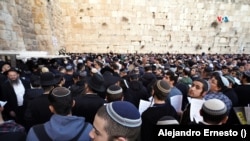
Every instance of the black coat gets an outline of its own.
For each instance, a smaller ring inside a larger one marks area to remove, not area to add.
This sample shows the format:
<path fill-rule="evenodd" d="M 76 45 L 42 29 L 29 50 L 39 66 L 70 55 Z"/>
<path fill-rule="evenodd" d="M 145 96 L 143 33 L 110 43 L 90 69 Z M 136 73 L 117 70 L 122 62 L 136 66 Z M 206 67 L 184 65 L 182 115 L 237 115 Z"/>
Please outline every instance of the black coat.
<path fill-rule="evenodd" d="M 227 96 L 228 96 L 228 98 L 232 101 L 232 105 L 233 107 L 238 106 L 238 96 L 233 88 L 228 88 L 222 92 Z"/>
<path fill-rule="evenodd" d="M 10 113 L 8 112 L 13 111 L 17 113 L 18 108 L 17 97 L 13 87 L 9 81 L 6 81 L 2 84 L 1 91 L 3 97 L 2 98 L 3 101 L 7 101 L 7 104 L 4 106 L 5 110 L 3 110 L 7 113 Z M 30 89 L 30 85 L 29 81 L 22 79 L 20 79 L 25 89 L 25 90 Z"/>
<path fill-rule="evenodd" d="M 96 94 L 84 94 L 86 95 L 82 95 L 75 97 L 75 105 L 72 110 L 72 113 L 73 115 L 85 117 L 86 122 L 89 122 L 93 124 L 94 118 L 97 111 L 106 101 L 98 95 Z"/>
<path fill-rule="evenodd" d="M 164 116 L 171 116 L 175 118 L 175 119 L 179 121 L 179 117 L 176 111 L 172 105 L 168 102 L 164 103 L 166 104 L 156 104 L 152 107 L 150 107 L 142 113 L 141 118 L 142 118 L 141 133 L 141 140 L 144 141 L 153 141 L 153 137 L 156 136 L 152 134 L 158 120 Z"/>
<path fill-rule="evenodd" d="M 28 103 L 32 100 L 39 96 L 41 96 L 44 92 L 45 91 L 41 88 L 36 88 L 32 89 L 27 89 L 24 95 L 24 106 L 27 107 Z"/>
<path fill-rule="evenodd" d="M 128 101 L 134 104 L 137 108 L 139 107 L 140 99 L 148 101 L 149 96 L 148 93 L 147 88 L 139 81 L 132 81 L 128 83 L 129 87 L 124 93 L 124 101 Z"/>
<path fill-rule="evenodd" d="M 238 106 L 244 106 L 242 107 L 247 106 L 248 106 L 249 103 L 250 105 L 250 85 L 241 85 L 239 86 L 238 86 L 235 88 L 234 89 L 238 97 Z"/>
<path fill-rule="evenodd" d="M 25 120 L 27 124 L 27 128 L 31 128 L 30 127 L 37 124 L 41 124 L 50 120 L 50 117 L 54 114 L 50 111 L 49 106 L 48 94 L 42 94 L 29 102 L 28 106 L 25 112 Z"/>

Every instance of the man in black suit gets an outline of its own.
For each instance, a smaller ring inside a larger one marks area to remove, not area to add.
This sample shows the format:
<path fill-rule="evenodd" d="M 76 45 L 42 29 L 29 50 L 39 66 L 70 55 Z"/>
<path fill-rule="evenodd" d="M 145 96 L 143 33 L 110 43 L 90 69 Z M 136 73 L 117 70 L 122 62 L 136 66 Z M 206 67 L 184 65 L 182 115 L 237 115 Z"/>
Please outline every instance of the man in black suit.
<path fill-rule="evenodd" d="M 234 89 L 238 97 L 238 106 L 240 106 L 244 107 L 249 105 L 250 103 L 250 98 L 249 94 L 250 88 L 250 71 L 247 71 L 243 72 L 243 74 L 241 78 L 241 85 L 240 85 L 235 88 Z"/>
<path fill-rule="evenodd" d="M 2 85 L 1 91 L 3 96 L 2 99 L 3 101 L 7 101 L 7 104 L 6 104 L 4 113 L 7 119 L 13 119 L 18 123 L 24 125 L 24 111 L 25 109 L 23 105 L 23 97 L 25 93 L 25 90 L 30 88 L 29 81 L 28 81 L 24 79 L 20 78 L 20 72 L 19 70 L 15 68 L 12 68 L 8 70 L 7 75 L 7 81 L 5 81 Z"/>
<path fill-rule="evenodd" d="M 50 94 L 51 90 L 53 90 L 57 82 L 55 78 L 55 75 L 51 72 L 45 72 L 40 75 L 40 81 L 42 88 L 44 91 L 42 95 L 38 96 L 30 101 L 29 102 L 25 112 L 26 130 L 29 130 L 30 127 L 37 124 L 41 124 L 49 120 L 52 115 L 52 114 L 48 107 L 49 107 L 49 103 L 48 96 Z"/>
<path fill-rule="evenodd" d="M 75 98 L 75 106 L 74 106 L 72 111 L 73 115 L 85 117 L 86 121 L 92 123 L 93 123 L 95 115 L 97 111 L 100 107 L 106 103 L 105 99 L 99 96 L 99 94 L 105 92 L 106 89 L 104 84 L 104 80 L 103 76 L 98 73 L 93 73 L 93 74 L 87 81 L 87 83 L 85 83 L 85 93 L 76 97 Z"/>

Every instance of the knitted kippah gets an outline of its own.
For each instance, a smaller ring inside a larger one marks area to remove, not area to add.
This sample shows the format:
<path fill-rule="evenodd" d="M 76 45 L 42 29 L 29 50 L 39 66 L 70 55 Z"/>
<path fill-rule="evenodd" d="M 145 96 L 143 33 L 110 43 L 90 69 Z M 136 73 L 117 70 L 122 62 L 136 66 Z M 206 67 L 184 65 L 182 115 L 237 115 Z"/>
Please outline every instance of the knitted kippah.
<path fill-rule="evenodd" d="M 41 72 L 49 72 L 49 69 L 46 67 L 42 67 L 41 70 Z"/>
<path fill-rule="evenodd" d="M 51 94 L 56 97 L 64 97 L 69 95 L 70 94 L 70 90 L 64 87 L 57 87 L 53 89 Z"/>
<path fill-rule="evenodd" d="M 175 67 L 170 67 L 169 70 L 173 72 L 176 72 L 177 68 Z"/>
<path fill-rule="evenodd" d="M 179 125 L 179 123 L 174 117 L 170 116 L 164 116 L 157 121 L 157 125 Z"/>
<path fill-rule="evenodd" d="M 218 99 L 210 99 L 206 101 L 205 101 L 202 106 L 202 110 L 206 113 L 212 116 L 218 116 L 223 115 L 227 113 L 227 108 L 224 102 Z"/>
<path fill-rule="evenodd" d="M 156 83 L 157 88 L 162 92 L 165 93 L 169 93 L 171 89 L 170 85 L 165 81 L 163 80 L 158 80 Z"/>
<path fill-rule="evenodd" d="M 123 91 L 121 87 L 116 85 L 112 85 L 108 87 L 107 92 L 109 94 L 121 94 Z"/>
<path fill-rule="evenodd" d="M 139 127 L 141 124 L 142 123 L 140 114 L 138 110 L 132 103 L 125 101 L 116 101 L 114 102 L 109 103 L 106 105 L 106 109 L 109 115 L 113 120 L 122 125 L 128 127 Z"/>
<path fill-rule="evenodd" d="M 191 71 L 189 67 L 187 67 L 183 69 L 187 72 L 190 72 Z"/>
<path fill-rule="evenodd" d="M 71 65 L 67 65 L 65 69 L 68 70 L 72 70 L 73 68 L 73 66 Z"/>

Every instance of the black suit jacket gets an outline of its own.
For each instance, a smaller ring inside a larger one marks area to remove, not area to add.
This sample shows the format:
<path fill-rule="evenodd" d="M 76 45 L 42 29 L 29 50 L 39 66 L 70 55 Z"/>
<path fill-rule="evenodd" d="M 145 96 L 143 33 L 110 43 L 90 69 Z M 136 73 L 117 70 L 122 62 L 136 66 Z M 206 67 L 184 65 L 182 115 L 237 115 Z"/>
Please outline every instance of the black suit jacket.
<path fill-rule="evenodd" d="M 86 121 L 92 123 L 93 123 L 95 115 L 97 111 L 106 101 L 98 95 L 96 94 L 88 94 L 84 95 L 81 95 L 75 98 L 75 106 L 73 107 L 72 114 L 75 115 L 85 117 Z"/>
<path fill-rule="evenodd" d="M 27 129 L 28 129 L 34 125 L 39 124 L 45 123 L 46 122 L 50 120 L 50 117 L 54 114 L 50 111 L 49 107 L 50 103 L 49 104 L 48 95 L 50 94 L 43 94 L 39 96 L 30 101 L 26 109 L 25 113 L 24 118 L 26 122 Z"/>
<path fill-rule="evenodd" d="M 2 85 L 1 91 L 3 96 L 2 99 L 3 101 L 7 101 L 7 104 L 4 106 L 5 110 L 3 110 L 7 113 L 9 113 L 11 111 L 17 112 L 18 105 L 17 102 L 17 97 L 14 90 L 13 86 L 11 85 L 9 81 L 5 81 Z M 25 89 L 29 89 L 30 88 L 30 84 L 29 81 L 22 79 L 20 79 Z"/>

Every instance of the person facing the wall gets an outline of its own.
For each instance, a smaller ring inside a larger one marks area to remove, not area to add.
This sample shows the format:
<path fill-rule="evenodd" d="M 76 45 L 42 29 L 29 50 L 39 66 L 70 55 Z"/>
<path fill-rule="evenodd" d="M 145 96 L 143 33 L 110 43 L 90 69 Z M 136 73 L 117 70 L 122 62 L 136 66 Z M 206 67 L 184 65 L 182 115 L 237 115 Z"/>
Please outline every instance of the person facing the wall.
<path fill-rule="evenodd" d="M 90 137 L 88 135 L 92 128 L 92 126 L 90 123 L 86 122 L 84 117 L 73 116 L 71 110 L 75 103 L 69 89 L 64 87 L 57 87 L 52 90 L 48 97 L 50 103 L 49 108 L 53 115 L 48 122 L 47 122 L 43 124 L 39 124 L 32 127 L 30 129 L 27 136 L 27 141 L 52 140 L 55 141 L 69 141 L 73 140 L 86 141 L 90 141 Z"/>

